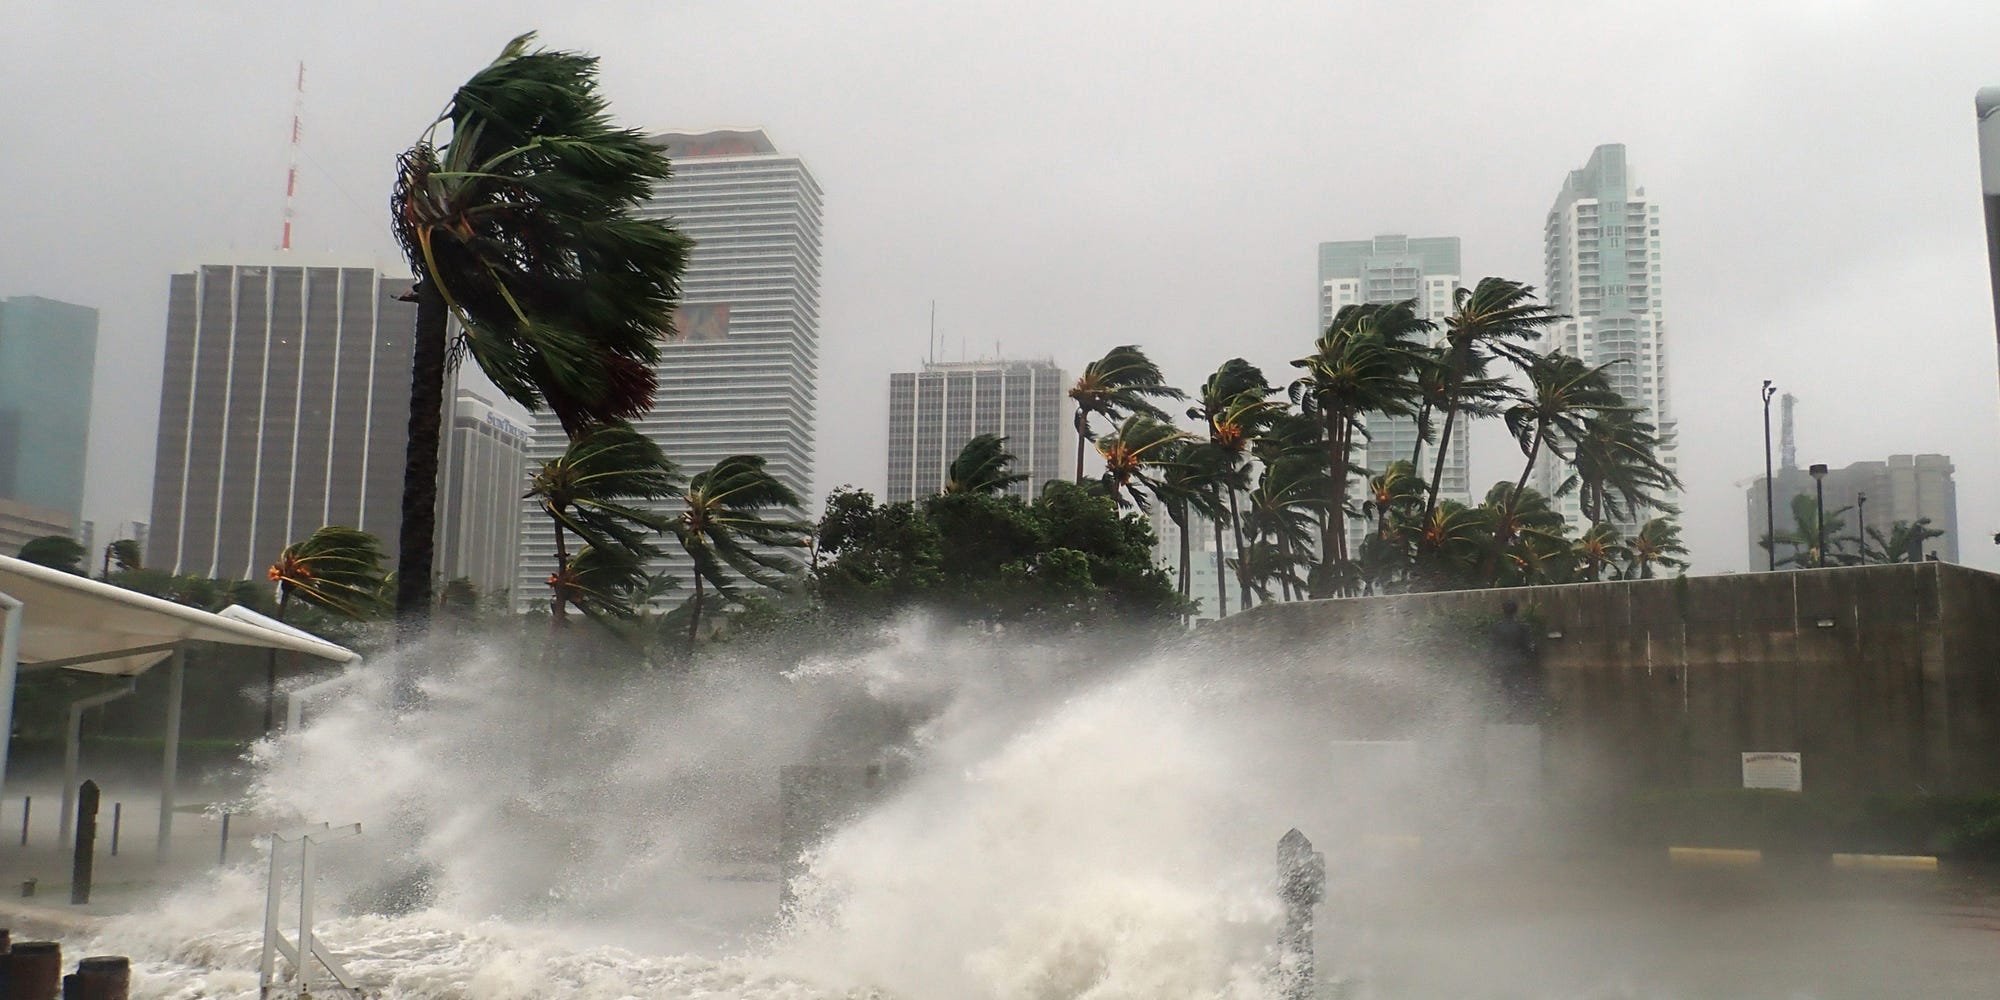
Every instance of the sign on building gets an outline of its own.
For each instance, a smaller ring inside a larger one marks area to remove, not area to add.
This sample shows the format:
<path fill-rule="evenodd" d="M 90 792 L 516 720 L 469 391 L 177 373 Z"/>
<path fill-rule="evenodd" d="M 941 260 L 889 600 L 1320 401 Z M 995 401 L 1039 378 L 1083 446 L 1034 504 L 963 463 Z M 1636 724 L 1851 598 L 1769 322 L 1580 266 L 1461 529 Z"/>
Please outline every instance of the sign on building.
<path fill-rule="evenodd" d="M 1801 754 L 1797 752 L 1746 752 L 1741 754 L 1744 788 L 1776 789 L 1797 792 L 1802 791 L 1802 765 Z"/>

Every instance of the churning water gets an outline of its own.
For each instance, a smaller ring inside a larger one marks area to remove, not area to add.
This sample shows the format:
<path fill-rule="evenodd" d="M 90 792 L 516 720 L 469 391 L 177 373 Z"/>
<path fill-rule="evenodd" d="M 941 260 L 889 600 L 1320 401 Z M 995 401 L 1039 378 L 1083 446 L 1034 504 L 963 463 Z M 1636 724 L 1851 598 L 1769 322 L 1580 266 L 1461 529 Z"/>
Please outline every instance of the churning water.
<path fill-rule="evenodd" d="M 303 731 L 258 750 L 246 806 L 274 821 L 361 822 L 365 836 L 322 848 L 322 938 L 380 998 L 900 998 L 914 1000 L 1136 1000 L 1267 997 L 1279 911 L 1273 892 L 1274 842 L 1297 825 L 1330 854 L 1329 898 L 1366 897 L 1394 835 L 1422 826 L 1435 836 L 1464 803 L 1408 745 L 1370 741 L 1420 728 L 1440 747 L 1471 717 L 1458 688 L 1405 670 L 1342 663 L 1330 650 L 1295 649 L 1278 661 L 1193 643 L 1140 654 L 1108 644 L 947 635 L 909 621 L 863 652 L 827 655 L 780 672 L 748 656 L 689 674 L 598 675 L 525 667 L 511 650 L 462 642 L 412 654 L 441 665 L 424 676 L 421 708 L 393 712 L 389 662 L 313 713 Z M 158 912 L 114 922 L 89 948 L 134 956 L 136 997 L 254 997 L 263 897 L 260 860 L 169 897 Z M 903 778 L 811 853 L 789 912 L 779 913 L 776 874 L 779 768 L 804 761 L 884 762 Z M 1488 822 L 1465 815 L 1464 840 Z"/>

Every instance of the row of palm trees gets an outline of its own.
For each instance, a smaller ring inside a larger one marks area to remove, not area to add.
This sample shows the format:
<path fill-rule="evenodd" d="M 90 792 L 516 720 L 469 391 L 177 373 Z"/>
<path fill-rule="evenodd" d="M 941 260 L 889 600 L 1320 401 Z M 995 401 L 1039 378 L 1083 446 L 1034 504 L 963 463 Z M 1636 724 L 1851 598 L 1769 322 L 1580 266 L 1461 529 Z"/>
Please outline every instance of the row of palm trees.
<path fill-rule="evenodd" d="M 1790 503 L 1793 525 L 1776 533 L 1775 543 L 1781 549 L 1776 565 L 1807 568 L 1825 565 L 1841 566 L 1922 561 L 1924 542 L 1945 535 L 1927 516 L 1913 521 L 1895 521 L 1886 529 L 1872 526 L 1850 533 L 1845 518 L 1855 507 L 1843 506 L 1827 511 L 1822 522 L 1819 505 L 1811 494 L 1795 494 Z M 1759 546 L 1769 551 L 1774 541 L 1768 533 L 1759 539 Z M 1821 553 L 1821 538 L 1825 540 L 1825 553 Z"/>
<path fill-rule="evenodd" d="M 1229 597 L 1222 552 L 1233 547 L 1238 600 L 1346 596 L 1389 590 L 1524 584 L 1652 573 L 1687 565 L 1667 497 L 1681 486 L 1673 470 L 1658 457 L 1659 433 L 1612 385 L 1608 368 L 1530 345 L 1562 317 L 1537 300 L 1532 287 L 1500 277 L 1460 290 L 1442 325 L 1420 317 L 1414 301 L 1343 306 L 1307 354 L 1292 363 L 1299 375 L 1282 390 L 1244 358 L 1230 359 L 1214 372 L 1190 401 L 1137 346 L 1123 345 L 1085 366 L 1071 391 L 1079 440 L 1077 480 L 1082 483 L 1084 443 L 1093 441 L 1105 465 L 1101 485 L 1122 503 L 1160 506 L 1181 532 L 1180 586 L 1188 587 L 1188 534 L 1197 515 L 1213 524 L 1218 562 L 1218 613 L 1227 614 Z M 1525 460 L 1517 480 L 1497 484 L 1477 506 L 1439 495 L 1451 441 L 1470 419 L 1502 417 Z M 1419 432 L 1411 455 L 1375 470 L 1357 464 L 1373 418 L 1410 417 Z M 1575 538 L 1550 498 L 1527 484 L 1538 466 L 1554 462 L 1565 470 L 1555 494 L 1575 493 L 1586 524 Z M 1200 430 L 1178 427 L 1161 404 L 1181 401 Z M 1626 539 L 1616 525 L 1662 510 Z"/>

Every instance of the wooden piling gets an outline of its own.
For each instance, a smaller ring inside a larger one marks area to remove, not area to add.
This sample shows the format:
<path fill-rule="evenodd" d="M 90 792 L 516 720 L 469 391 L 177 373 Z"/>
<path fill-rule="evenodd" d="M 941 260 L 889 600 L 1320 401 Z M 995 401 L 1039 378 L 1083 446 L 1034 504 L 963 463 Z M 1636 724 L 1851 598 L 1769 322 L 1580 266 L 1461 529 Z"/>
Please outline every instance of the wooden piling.
<path fill-rule="evenodd" d="M 73 905 L 87 904 L 90 898 L 94 868 L 94 845 L 96 833 L 96 819 L 100 801 L 100 790 L 94 781 L 86 780 L 81 785 L 77 808 L 73 863 L 71 896 L 70 901 Z"/>
<path fill-rule="evenodd" d="M 60 946 L 56 941 L 15 942 L 5 956 L 0 956 L 0 994 L 11 1000 L 56 1000 L 62 979 L 62 964 Z"/>
<path fill-rule="evenodd" d="M 64 978 L 62 1000 L 129 1000 L 131 972 L 129 959 L 122 956 L 98 956 L 81 959 L 75 973 Z"/>

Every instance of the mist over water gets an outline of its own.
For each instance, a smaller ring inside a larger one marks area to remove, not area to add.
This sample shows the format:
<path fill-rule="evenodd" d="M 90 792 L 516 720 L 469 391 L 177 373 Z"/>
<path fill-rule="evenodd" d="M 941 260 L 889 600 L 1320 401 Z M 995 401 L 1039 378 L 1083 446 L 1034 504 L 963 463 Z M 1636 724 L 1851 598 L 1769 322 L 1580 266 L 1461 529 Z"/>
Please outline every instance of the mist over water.
<path fill-rule="evenodd" d="M 1472 700 L 1441 673 L 1342 662 L 1331 650 L 1296 647 L 1281 661 L 1191 642 L 1162 650 L 1115 642 L 940 632 L 915 619 L 898 624 L 867 652 L 826 655 L 782 671 L 750 653 L 684 674 L 608 674 L 531 666 L 504 645 L 442 641 L 412 654 L 429 664 L 422 706 L 397 717 L 389 678 L 406 663 L 377 663 L 355 687 L 312 710 L 303 731 L 258 749 L 247 807 L 272 821 L 361 822 L 365 836 L 321 848 L 322 939 L 383 998 L 636 997 L 1102 1000 L 1266 997 L 1279 911 L 1273 888 L 1274 842 L 1296 825 L 1329 854 L 1328 899 L 1377 895 L 1397 877 L 1383 838 L 1419 829 L 1449 838 L 1451 824 L 1482 825 L 1424 754 L 1381 742 L 1387 718 L 1431 747 L 1468 746 L 1453 734 L 1476 728 Z M 91 947 L 135 956 L 138 997 L 253 997 L 262 907 L 261 857 L 208 884 L 182 891 L 158 913 L 116 922 Z M 812 851 L 794 907 L 780 914 L 776 881 L 779 767 L 810 762 L 882 762 L 906 777 Z"/>

